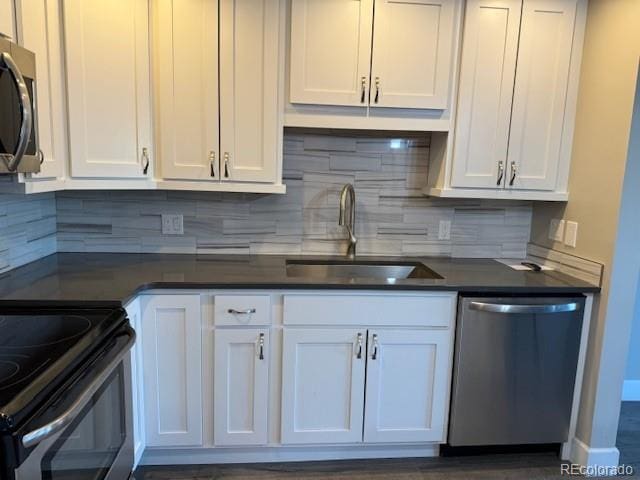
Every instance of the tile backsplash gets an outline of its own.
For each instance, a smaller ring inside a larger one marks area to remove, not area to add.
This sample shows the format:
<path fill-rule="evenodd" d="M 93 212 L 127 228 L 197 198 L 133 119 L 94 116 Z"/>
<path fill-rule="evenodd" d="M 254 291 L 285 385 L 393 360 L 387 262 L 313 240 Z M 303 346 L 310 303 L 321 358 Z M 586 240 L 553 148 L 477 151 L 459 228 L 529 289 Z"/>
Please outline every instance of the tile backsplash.
<path fill-rule="evenodd" d="M 13 194 L 0 194 L 0 273 L 7 271 L 56 252 L 56 201 L 53 193 L 35 195 Z"/>
<path fill-rule="evenodd" d="M 284 158 L 284 181 L 287 186 L 287 195 L 267 195 L 166 191 L 66 191 L 57 194 L 58 250 L 65 252 L 165 252 L 190 253 L 343 254 L 346 248 L 346 233 L 338 224 L 339 193 L 344 183 L 353 183 L 356 191 L 356 231 L 359 254 L 386 255 L 438 255 L 460 257 L 525 257 L 529 239 L 532 209 L 530 203 L 425 198 L 420 189 L 426 184 L 430 138 L 428 134 L 408 134 L 289 130 L 285 133 Z M 161 235 L 161 217 L 163 213 L 184 215 L 184 235 Z M 438 240 L 440 220 L 451 221 L 451 240 Z"/>

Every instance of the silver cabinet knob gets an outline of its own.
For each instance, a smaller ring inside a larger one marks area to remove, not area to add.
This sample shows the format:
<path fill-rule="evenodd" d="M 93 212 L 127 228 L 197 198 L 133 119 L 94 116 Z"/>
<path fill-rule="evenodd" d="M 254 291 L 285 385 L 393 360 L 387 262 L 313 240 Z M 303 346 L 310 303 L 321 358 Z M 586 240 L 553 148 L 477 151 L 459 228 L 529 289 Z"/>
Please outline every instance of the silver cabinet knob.
<path fill-rule="evenodd" d="M 373 333 L 372 338 L 372 350 L 371 359 L 373 360 L 377 360 L 378 354 L 378 347 L 379 349 L 378 340 L 378 335 Z"/>
<path fill-rule="evenodd" d="M 363 334 L 358 332 L 357 337 L 357 351 L 356 356 L 357 360 L 362 358 L 363 338 Z"/>
<path fill-rule="evenodd" d="M 259 351 L 258 356 L 259 356 L 259 360 L 264 360 L 264 352 L 265 336 L 264 332 L 259 334 L 258 343 L 258 347 Z"/>
<path fill-rule="evenodd" d="M 498 174 L 497 181 L 496 185 L 500 186 L 502 183 L 504 176 L 504 163 L 503 161 L 499 161 L 498 164 Z"/>
<path fill-rule="evenodd" d="M 511 162 L 511 176 L 509 184 L 511 186 L 513 186 L 516 178 L 517 172 L 516 162 Z"/>
<path fill-rule="evenodd" d="M 379 102 L 380 88 L 380 77 L 376 77 L 375 80 L 375 85 L 376 91 L 374 101 L 376 104 Z"/>
<path fill-rule="evenodd" d="M 150 162 L 148 148 L 144 147 L 142 150 L 143 171 L 143 174 L 146 175 L 148 174 L 148 170 L 150 165 Z"/>
<path fill-rule="evenodd" d="M 363 76 L 361 78 L 361 97 L 360 101 L 363 105 L 365 103 L 366 87 L 366 78 L 367 77 Z"/>
<path fill-rule="evenodd" d="M 230 179 L 230 164 L 229 166 L 230 159 L 230 155 L 227 151 L 224 154 L 224 178 Z"/>
<path fill-rule="evenodd" d="M 216 178 L 216 156 L 215 151 L 211 150 L 209 153 L 209 157 L 208 157 L 210 165 L 210 174 L 212 178 Z"/>

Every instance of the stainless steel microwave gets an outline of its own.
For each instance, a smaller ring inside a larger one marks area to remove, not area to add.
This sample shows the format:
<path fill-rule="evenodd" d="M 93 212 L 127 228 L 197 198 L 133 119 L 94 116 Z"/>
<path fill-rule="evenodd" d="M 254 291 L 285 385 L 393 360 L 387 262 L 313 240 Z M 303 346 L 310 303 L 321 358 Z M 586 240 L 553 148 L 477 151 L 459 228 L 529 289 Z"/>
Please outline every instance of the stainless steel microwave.
<path fill-rule="evenodd" d="M 36 77 L 35 54 L 5 39 L 0 37 L 0 174 L 11 173 L 35 173 L 40 171 L 42 155 L 38 147 L 38 142 L 36 108 Z"/>

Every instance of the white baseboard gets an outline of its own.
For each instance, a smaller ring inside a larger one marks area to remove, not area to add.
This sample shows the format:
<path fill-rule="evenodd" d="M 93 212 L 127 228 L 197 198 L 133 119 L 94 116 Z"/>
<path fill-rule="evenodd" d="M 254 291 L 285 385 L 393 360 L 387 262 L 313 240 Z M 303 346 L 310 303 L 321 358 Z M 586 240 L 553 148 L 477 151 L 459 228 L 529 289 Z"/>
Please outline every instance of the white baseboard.
<path fill-rule="evenodd" d="M 581 465 L 585 467 L 617 467 L 619 464 L 620 451 L 615 447 L 605 448 L 591 448 L 583 442 L 576 438 L 574 438 L 570 458 L 571 463 Z"/>
<path fill-rule="evenodd" d="M 622 400 L 625 401 L 640 401 L 640 380 L 625 380 L 623 385 L 623 389 Z"/>
<path fill-rule="evenodd" d="M 430 445 L 380 446 L 349 446 L 287 447 L 283 446 L 273 447 L 245 447 L 235 448 L 229 447 L 185 449 L 146 448 L 140 464 L 143 465 L 217 464 L 236 463 L 258 463 L 281 462 L 312 461 L 355 459 L 432 457 L 439 456 L 439 444 Z"/>

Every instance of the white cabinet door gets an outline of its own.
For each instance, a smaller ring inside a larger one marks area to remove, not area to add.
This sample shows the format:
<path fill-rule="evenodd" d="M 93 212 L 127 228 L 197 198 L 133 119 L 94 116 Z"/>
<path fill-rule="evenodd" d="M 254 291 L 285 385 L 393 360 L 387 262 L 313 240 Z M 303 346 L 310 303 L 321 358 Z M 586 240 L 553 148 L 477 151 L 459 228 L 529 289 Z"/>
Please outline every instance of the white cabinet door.
<path fill-rule="evenodd" d="M 165 179 L 218 180 L 219 118 L 218 93 L 218 0 L 157 0 L 152 3 L 153 21 L 153 45 L 155 93 L 155 119 L 157 146 L 156 154 L 161 168 L 161 177 Z"/>
<path fill-rule="evenodd" d="M 364 106 L 368 105 L 373 15 L 373 0 L 293 0 L 291 8 L 290 83 L 290 103 L 299 103 L 350 106 Z"/>
<path fill-rule="evenodd" d="M 275 183 L 278 161 L 282 148 L 278 94 L 279 70 L 280 0 L 220 0 L 220 70 L 221 164 L 220 163 L 222 181 Z"/>
<path fill-rule="evenodd" d="M 197 446 L 202 444 L 202 402 L 201 357 L 202 353 L 201 314 L 200 299 L 199 295 L 155 295 L 141 298 L 143 341 L 144 381 L 144 397 L 147 446 Z"/>
<path fill-rule="evenodd" d="M 362 441 L 365 363 L 364 341 L 365 331 L 356 329 L 322 328 L 285 328 L 283 342 L 282 444 L 358 443 Z"/>
<path fill-rule="evenodd" d="M 14 0 L 0 0 L 0 34 L 10 38 L 11 39 L 15 39 L 15 27 L 14 22 L 15 18 L 14 11 Z"/>
<path fill-rule="evenodd" d="M 370 106 L 430 109 L 446 109 L 449 104 L 449 88 L 453 63 L 452 49 L 454 40 L 454 11 L 460 0 L 375 0 L 375 14 Z M 327 68 L 326 75 L 332 75 L 335 69 Z M 335 30 L 330 28 L 326 31 L 332 36 Z"/>
<path fill-rule="evenodd" d="M 366 407 L 364 429 L 364 442 L 445 442 L 446 415 L 450 380 L 452 339 L 450 330 L 390 330 L 378 329 L 369 331 L 368 342 L 366 397 Z"/>
<path fill-rule="evenodd" d="M 513 89 L 517 58 L 521 8 L 521 0 L 468 0 L 466 10 L 460 74 L 451 184 L 455 187 L 490 188 L 503 188 L 506 170 Z"/>
<path fill-rule="evenodd" d="M 218 328 L 215 332 L 214 417 L 214 440 L 216 445 L 262 445 L 267 443 L 267 425 L 269 400 L 268 395 L 269 373 L 269 329 L 222 329 Z"/>
<path fill-rule="evenodd" d="M 35 53 L 37 78 L 36 88 L 37 108 L 38 144 L 43 156 L 43 161 L 40 172 L 32 175 L 34 179 L 59 178 L 63 177 L 68 155 L 66 129 L 66 108 L 64 101 L 66 93 L 64 89 L 62 47 L 62 36 L 60 20 L 60 0 L 16 0 L 20 44 Z"/>
<path fill-rule="evenodd" d="M 131 326 L 136 332 L 136 341 L 131 350 L 132 382 L 133 429 L 134 451 L 134 470 L 140 461 L 146 445 L 145 440 L 144 394 L 143 389 L 144 384 L 143 369 L 142 334 L 142 323 L 140 307 L 140 300 L 136 299 L 126 307 L 127 314 Z"/>
<path fill-rule="evenodd" d="M 151 157 L 151 132 L 148 23 L 149 19 L 148 0 L 66 0 L 63 5 L 67 78 L 71 174 L 76 177 L 128 178 L 152 176 L 152 165 L 145 169 Z"/>
<path fill-rule="evenodd" d="M 509 166 L 507 186 L 516 189 L 554 190 L 556 186 L 561 148 L 574 29 L 576 18 L 577 0 L 525 0 L 523 6 L 517 70 L 515 84 L 509 148 Z"/>

